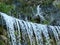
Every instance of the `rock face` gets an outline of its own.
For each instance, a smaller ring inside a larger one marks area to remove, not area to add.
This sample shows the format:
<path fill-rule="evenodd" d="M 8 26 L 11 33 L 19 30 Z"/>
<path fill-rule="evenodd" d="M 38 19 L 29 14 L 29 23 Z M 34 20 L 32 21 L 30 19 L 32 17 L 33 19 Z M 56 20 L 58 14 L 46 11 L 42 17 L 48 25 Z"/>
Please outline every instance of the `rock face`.
<path fill-rule="evenodd" d="M 8 40 L 7 36 L 7 32 L 6 29 L 5 29 L 0 26 L 0 44 L 3 45 L 8 45 L 7 40 L 8 42 L 7 38 Z"/>
<path fill-rule="evenodd" d="M 2 13 L 0 12 L 1 15 L 4 19 L 6 23 L 7 28 L 6 26 L 7 29 L 8 39 L 7 37 L 8 43 L 10 45 L 60 45 L 60 26 L 56 26 L 44 25 L 30 22 L 28 22 L 14 18 L 15 17 L 11 17 L 4 13 Z M 2 37 L 4 37 L 5 36 L 1 36 L 3 39 L 7 39 Z"/>

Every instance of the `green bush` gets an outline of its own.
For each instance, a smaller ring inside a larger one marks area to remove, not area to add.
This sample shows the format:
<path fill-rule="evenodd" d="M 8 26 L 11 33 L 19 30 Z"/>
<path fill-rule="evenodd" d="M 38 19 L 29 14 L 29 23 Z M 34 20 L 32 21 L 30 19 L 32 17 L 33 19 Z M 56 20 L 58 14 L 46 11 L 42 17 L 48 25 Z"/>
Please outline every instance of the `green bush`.
<path fill-rule="evenodd" d="M 9 13 L 9 10 L 10 12 L 13 7 L 12 5 L 8 5 L 4 3 L 1 3 L 0 1 L 0 12 Z"/>

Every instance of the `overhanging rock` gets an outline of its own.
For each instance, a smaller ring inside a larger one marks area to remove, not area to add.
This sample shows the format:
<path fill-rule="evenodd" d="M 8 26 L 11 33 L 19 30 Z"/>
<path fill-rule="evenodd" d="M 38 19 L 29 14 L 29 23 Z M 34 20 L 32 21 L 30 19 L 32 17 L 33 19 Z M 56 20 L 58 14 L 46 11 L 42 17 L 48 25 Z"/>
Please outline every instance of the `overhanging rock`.
<path fill-rule="evenodd" d="M 9 43 L 11 45 L 60 45 L 60 26 L 56 26 L 44 25 L 30 22 L 28 22 L 21 20 L 15 18 L 7 15 L 8 14 L 2 13 L 0 11 L 0 16 L 3 17 L 2 20 L 3 18 L 6 24 L 4 24 L 8 27 L 6 27 L 7 29 L 8 35 L 9 39 L 8 37 Z"/>

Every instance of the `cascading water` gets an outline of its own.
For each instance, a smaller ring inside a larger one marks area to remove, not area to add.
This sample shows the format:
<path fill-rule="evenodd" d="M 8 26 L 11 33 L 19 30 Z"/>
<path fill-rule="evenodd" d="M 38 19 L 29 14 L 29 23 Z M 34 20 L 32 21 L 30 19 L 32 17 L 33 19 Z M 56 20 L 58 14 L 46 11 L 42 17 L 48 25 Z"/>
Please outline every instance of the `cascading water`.
<path fill-rule="evenodd" d="M 40 5 L 37 6 L 37 11 L 36 16 L 39 16 L 42 21 L 46 20 L 45 19 L 42 14 L 43 13 L 40 7 Z"/>
<path fill-rule="evenodd" d="M 7 14 L 3 13 L 0 12 L 0 16 L 2 16 L 6 23 L 7 28 L 6 26 L 8 33 L 8 35 L 9 39 L 8 37 L 9 43 L 9 45 L 60 45 L 60 26 L 56 26 L 44 25 L 30 22 L 26 22 L 22 20 L 17 19 L 13 17 L 8 16 Z"/>

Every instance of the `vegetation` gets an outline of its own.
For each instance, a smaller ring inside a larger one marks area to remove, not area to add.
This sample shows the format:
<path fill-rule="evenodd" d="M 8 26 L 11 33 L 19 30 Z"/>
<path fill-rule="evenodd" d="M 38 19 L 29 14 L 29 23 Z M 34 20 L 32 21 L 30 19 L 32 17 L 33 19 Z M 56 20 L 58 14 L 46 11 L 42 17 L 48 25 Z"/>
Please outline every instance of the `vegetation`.
<path fill-rule="evenodd" d="M 30 14 L 31 16 L 30 12 L 31 14 L 32 10 L 31 7 L 34 7 L 35 4 L 35 6 L 39 4 L 40 4 L 44 6 L 50 5 L 53 1 L 54 0 L 37 0 L 39 1 L 33 0 L 16 0 L 18 1 L 14 0 L 13 1 L 11 0 L 7 0 L 3 1 L 5 0 L 0 0 L 0 11 L 3 12 L 8 13 L 12 11 L 13 9 L 15 14 L 15 11 L 18 11 L 21 13 L 21 12 L 25 14 L 26 15 Z M 15 4 L 15 8 L 14 6 Z M 18 10 L 16 10 L 16 9 L 17 9 Z"/>
<path fill-rule="evenodd" d="M 59 18 L 59 14 L 60 14 L 60 1 L 57 1 L 57 0 L 0 0 L 0 12 L 3 12 L 9 15 L 8 15 L 16 17 L 16 18 L 19 18 L 19 16 L 21 16 L 21 15 L 24 16 L 22 17 L 23 18 L 23 17 L 27 17 L 28 18 L 28 21 L 35 22 L 35 23 L 41 23 L 40 21 L 40 18 L 36 19 L 33 18 L 34 14 L 33 14 L 33 9 L 35 14 L 36 13 L 36 7 L 37 5 L 41 5 L 42 11 L 44 12 L 44 16 L 46 20 L 42 22 L 42 24 L 52 24 L 53 25 L 53 21 L 52 21 L 53 16 L 55 18 L 53 19 L 55 21 L 57 19 L 58 20 L 57 18 Z M 0 27 L 0 35 L 4 35 L 2 34 L 2 31 Z M 0 43 L 1 45 L 4 45 L 4 42 L 0 41 Z M 17 35 L 17 33 L 15 32 L 15 35 Z M 57 16 L 55 17 L 55 13 Z M 54 7 L 54 9 L 52 7 Z M 28 43 L 29 43 L 29 40 Z M 48 8 L 50 8 L 48 9 Z M 57 12 L 59 12 L 57 13 Z M 56 23 L 54 22 L 56 24 Z M 52 5 L 53 5 L 53 6 Z M 52 7 L 51 6 L 52 6 Z M 51 9 L 51 10 L 50 10 Z M 56 9 L 56 10 L 55 10 Z M 52 16 L 51 15 L 52 15 Z M 20 17 L 21 18 L 21 17 Z M 52 17 L 52 18 L 51 17 Z M 52 21 L 52 22 L 51 22 Z"/>

